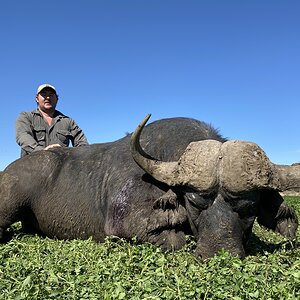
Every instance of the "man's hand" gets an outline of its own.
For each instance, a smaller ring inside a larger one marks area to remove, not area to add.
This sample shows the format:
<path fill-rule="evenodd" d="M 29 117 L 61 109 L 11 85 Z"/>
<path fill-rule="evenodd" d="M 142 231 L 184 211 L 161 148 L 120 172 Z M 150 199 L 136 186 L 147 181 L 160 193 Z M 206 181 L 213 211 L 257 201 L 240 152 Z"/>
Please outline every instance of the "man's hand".
<path fill-rule="evenodd" d="M 58 144 L 53 144 L 49 145 L 42 150 L 46 150 L 57 147 L 62 147 Z"/>

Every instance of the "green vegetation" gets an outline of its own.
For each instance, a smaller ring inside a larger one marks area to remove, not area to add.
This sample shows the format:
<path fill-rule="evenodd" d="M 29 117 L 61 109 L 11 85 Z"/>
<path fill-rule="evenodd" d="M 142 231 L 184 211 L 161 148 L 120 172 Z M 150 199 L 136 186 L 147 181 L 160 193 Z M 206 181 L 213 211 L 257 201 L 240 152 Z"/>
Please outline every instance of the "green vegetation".
<path fill-rule="evenodd" d="M 193 256 L 195 242 L 191 239 L 185 248 L 173 253 L 165 253 L 158 248 L 148 244 L 137 244 L 134 240 L 130 243 L 118 238 L 110 237 L 102 244 L 97 244 L 90 240 L 84 241 L 59 241 L 21 234 L 20 224 L 15 224 L 13 240 L 0 246 L 0 299 L 182 299 L 231 299 L 236 300 L 243 299 L 300 299 L 300 249 L 295 247 L 288 241 L 276 234 L 262 229 L 255 223 L 254 233 L 248 247 L 250 255 L 243 261 L 224 252 L 219 253 L 216 257 L 205 262 L 200 261 Z M 295 208 L 300 216 L 300 197 L 286 197 L 287 202 Z"/>

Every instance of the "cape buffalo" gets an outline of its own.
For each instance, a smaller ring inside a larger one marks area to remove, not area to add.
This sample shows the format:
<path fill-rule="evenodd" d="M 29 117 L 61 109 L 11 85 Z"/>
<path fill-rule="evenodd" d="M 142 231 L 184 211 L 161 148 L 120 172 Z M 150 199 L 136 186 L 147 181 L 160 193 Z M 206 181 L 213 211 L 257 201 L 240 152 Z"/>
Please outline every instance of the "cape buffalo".
<path fill-rule="evenodd" d="M 297 218 L 293 210 L 286 205 L 277 190 L 281 188 L 272 176 L 271 184 L 267 185 L 268 180 L 263 177 L 255 164 L 249 163 L 249 173 L 255 173 L 258 177 L 242 180 L 235 185 L 241 167 L 237 159 L 244 154 L 238 151 L 230 160 L 230 151 L 223 150 L 227 141 L 212 126 L 196 120 L 187 118 L 171 118 L 157 121 L 145 127 L 141 134 L 147 119 L 141 124 L 132 136 L 132 155 L 130 149 L 130 135 L 111 143 L 96 144 L 74 148 L 55 148 L 50 150 L 35 152 L 12 163 L 4 170 L 0 186 L 0 238 L 3 238 L 6 228 L 16 221 L 21 221 L 24 229 L 29 232 L 39 232 L 47 236 L 62 239 L 85 239 L 90 237 L 101 242 L 108 234 L 126 238 L 136 237 L 140 242 L 150 242 L 165 249 L 180 249 L 185 243 L 186 234 L 193 234 L 199 242 L 195 254 L 205 258 L 213 255 L 224 247 L 234 255 L 245 256 L 244 246 L 251 232 L 254 220 L 257 216 L 259 223 L 290 238 L 294 238 L 297 225 Z M 221 168 L 219 162 L 213 162 L 217 159 L 227 162 L 227 168 Z M 191 150 L 194 141 L 203 141 L 204 145 L 196 143 L 196 153 Z M 263 169 L 264 176 L 268 176 L 269 169 Z M 287 178 L 293 180 L 291 171 Z"/>
<path fill-rule="evenodd" d="M 143 150 L 139 142 L 142 131 L 150 116 L 149 114 L 141 123 L 132 135 L 131 150 L 134 159 L 140 167 L 152 177 L 165 184 L 178 195 L 182 194 L 185 201 L 185 208 L 191 228 L 197 240 L 196 256 L 208 257 L 222 248 L 226 249 L 234 255 L 245 256 L 244 247 L 249 238 L 255 217 L 257 217 L 258 223 L 291 239 L 295 239 L 298 220 L 294 210 L 284 202 L 278 191 L 291 189 L 300 186 L 300 165 L 287 166 L 272 164 L 259 146 L 254 143 L 236 140 L 230 141 L 221 141 L 210 139 L 190 143 L 178 160 L 165 162 L 153 157 Z"/>

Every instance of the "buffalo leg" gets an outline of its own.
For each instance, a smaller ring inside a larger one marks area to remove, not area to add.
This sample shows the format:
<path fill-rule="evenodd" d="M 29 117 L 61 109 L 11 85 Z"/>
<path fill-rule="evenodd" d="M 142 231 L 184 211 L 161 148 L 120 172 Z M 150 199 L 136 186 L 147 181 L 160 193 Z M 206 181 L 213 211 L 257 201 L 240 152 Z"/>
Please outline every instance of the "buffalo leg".
<path fill-rule="evenodd" d="M 263 191 L 262 194 L 261 203 L 259 207 L 257 220 L 259 224 L 267 228 L 279 233 L 284 236 L 290 239 L 295 239 L 296 235 L 296 231 L 298 226 L 298 220 L 295 211 L 285 203 L 283 198 L 278 192 L 274 191 Z"/>
<path fill-rule="evenodd" d="M 4 174 L 1 181 L 0 186 L 0 240 L 4 239 L 5 230 L 11 225 L 18 220 L 19 213 L 22 206 L 22 201 L 18 201 L 23 196 L 15 192 L 19 190 L 16 187 L 16 181 L 7 174 Z"/>

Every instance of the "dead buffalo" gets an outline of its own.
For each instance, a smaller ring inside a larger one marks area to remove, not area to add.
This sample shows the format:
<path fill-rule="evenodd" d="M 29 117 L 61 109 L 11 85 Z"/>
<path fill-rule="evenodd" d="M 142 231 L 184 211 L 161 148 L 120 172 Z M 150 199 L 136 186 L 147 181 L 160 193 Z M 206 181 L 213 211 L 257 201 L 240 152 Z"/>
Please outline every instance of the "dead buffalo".
<path fill-rule="evenodd" d="M 291 166 L 277 165 L 271 163 L 261 148 L 254 143 L 236 140 L 224 142 L 212 139 L 191 142 L 179 159 L 167 162 L 153 157 L 143 150 L 139 142 L 142 131 L 150 116 L 149 114 L 141 123 L 132 136 L 131 150 L 134 159 L 141 168 L 152 177 L 165 184 L 177 195 L 183 195 L 185 207 L 190 226 L 197 241 L 196 255 L 207 257 L 223 248 L 240 257 L 244 257 L 245 253 L 244 247 L 249 238 L 256 216 L 259 224 L 275 231 L 291 239 L 295 239 L 295 235 L 298 223 L 295 211 L 284 202 L 278 191 L 292 189 L 300 186 L 300 166 L 295 165 Z"/>
<path fill-rule="evenodd" d="M 245 257 L 244 245 L 247 241 L 256 217 L 259 223 L 290 238 L 294 238 L 298 222 L 294 211 L 285 204 L 278 191 L 289 186 L 289 182 L 297 184 L 299 177 L 299 169 L 294 167 L 278 168 L 270 163 L 258 147 L 239 146 L 235 149 L 210 126 L 202 122 L 186 118 L 172 118 L 154 122 L 143 129 L 147 119 L 145 119 L 132 136 L 132 155 L 130 149 L 130 135 L 111 143 L 97 144 L 75 148 L 63 148 L 36 152 L 14 162 L 5 169 L 0 186 L 0 237 L 2 239 L 6 228 L 16 221 L 21 221 L 26 231 L 39 232 L 47 236 L 62 239 L 85 239 L 91 237 L 97 241 L 102 241 L 107 235 L 114 235 L 125 238 L 137 237 L 140 242 L 151 242 L 165 249 L 178 249 L 184 245 L 186 234 L 193 234 L 198 242 L 196 254 L 205 258 L 211 256 L 223 247 L 233 254 Z M 251 160 L 251 156 L 258 159 Z"/>

